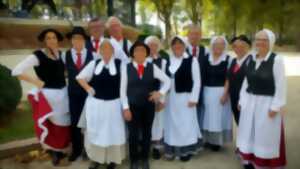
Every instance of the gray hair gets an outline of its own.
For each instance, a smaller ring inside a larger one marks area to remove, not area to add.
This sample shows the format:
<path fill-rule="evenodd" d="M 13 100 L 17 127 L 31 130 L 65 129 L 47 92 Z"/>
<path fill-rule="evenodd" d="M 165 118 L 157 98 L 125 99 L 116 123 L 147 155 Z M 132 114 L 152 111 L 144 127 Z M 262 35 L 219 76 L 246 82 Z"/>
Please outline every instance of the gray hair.
<path fill-rule="evenodd" d="M 110 16 L 112 17 L 109 17 L 106 23 L 106 27 L 109 28 L 111 26 L 112 22 L 115 22 L 121 25 L 122 27 L 123 25 L 120 19 L 114 16 Z"/>
<path fill-rule="evenodd" d="M 152 36 L 148 36 L 145 40 L 145 44 L 149 45 L 150 43 L 154 43 L 158 45 L 160 50 L 161 46 L 161 42 L 159 38 L 157 36 L 151 35 Z"/>

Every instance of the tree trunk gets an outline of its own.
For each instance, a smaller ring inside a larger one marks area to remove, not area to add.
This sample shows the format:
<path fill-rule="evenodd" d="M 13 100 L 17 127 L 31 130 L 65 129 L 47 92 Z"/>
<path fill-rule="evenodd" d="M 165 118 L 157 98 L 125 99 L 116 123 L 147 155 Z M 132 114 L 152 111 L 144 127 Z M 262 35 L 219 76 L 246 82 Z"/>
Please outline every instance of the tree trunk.
<path fill-rule="evenodd" d="M 165 17 L 165 31 L 166 35 L 165 44 L 167 47 L 170 41 L 171 35 L 171 26 L 170 19 L 170 15 L 165 15 L 164 19 Z"/>
<path fill-rule="evenodd" d="M 130 23 L 132 26 L 136 26 L 135 12 L 136 6 L 136 0 L 130 0 Z"/>
<path fill-rule="evenodd" d="M 113 16 L 114 12 L 114 9 L 113 0 L 107 0 L 107 16 Z"/>

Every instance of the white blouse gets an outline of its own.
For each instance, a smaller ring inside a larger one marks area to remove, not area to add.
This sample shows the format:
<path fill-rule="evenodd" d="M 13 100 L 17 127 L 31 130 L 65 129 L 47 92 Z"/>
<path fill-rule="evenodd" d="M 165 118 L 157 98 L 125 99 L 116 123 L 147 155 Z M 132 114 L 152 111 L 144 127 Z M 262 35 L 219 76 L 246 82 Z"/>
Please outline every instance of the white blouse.
<path fill-rule="evenodd" d="M 39 66 L 39 61 L 35 54 L 31 54 L 29 55 L 22 61 L 18 64 L 17 65 L 12 71 L 12 76 L 17 76 L 22 74 L 27 70 L 36 66 Z M 42 52 L 46 51 L 43 49 L 41 49 Z"/>
<path fill-rule="evenodd" d="M 122 64 L 121 71 L 121 87 L 120 94 L 123 110 L 128 109 L 129 109 L 129 105 L 128 101 L 127 92 L 128 79 L 127 74 L 127 68 L 128 64 Z M 159 80 L 162 82 L 160 87 L 159 91 L 161 95 L 165 95 L 170 88 L 171 82 L 168 76 L 160 69 L 154 64 L 153 65 L 153 74 L 154 78 Z M 136 69 L 137 69 L 138 65 L 137 63 L 133 61 L 133 64 Z M 146 60 L 143 65 L 146 67 L 148 62 Z"/>
<path fill-rule="evenodd" d="M 197 58 L 193 58 L 192 65 L 192 77 L 193 83 L 192 92 L 191 90 L 189 101 L 192 102 L 198 102 L 201 85 L 201 79 L 200 66 L 197 60 Z M 175 57 L 174 55 L 170 57 L 170 63 L 169 70 L 171 74 L 175 74 L 178 69 L 180 66 L 183 60 L 183 59 L 188 57 L 188 56 L 185 52 L 184 56 L 179 57 Z"/>
<path fill-rule="evenodd" d="M 275 84 L 275 93 L 273 97 L 272 96 L 272 101 L 270 109 L 274 111 L 279 112 L 282 107 L 286 104 L 286 83 L 285 68 L 283 58 L 280 56 L 276 55 L 275 60 L 274 58 L 273 72 Z M 248 82 L 246 77 L 243 82 L 240 94 L 240 98 L 239 103 L 240 105 L 247 102 L 247 94 Z M 269 52 L 267 56 L 263 59 L 258 59 L 257 60 L 256 55 L 253 55 L 253 59 L 255 60 L 256 64 L 255 68 L 258 69 L 262 62 L 263 61 L 267 61 L 271 54 L 271 52 Z"/>
<path fill-rule="evenodd" d="M 111 59 L 110 59 L 109 63 L 105 64 L 105 63 L 102 59 L 96 66 L 96 60 L 92 61 L 84 68 L 81 71 L 76 77 L 76 79 L 83 79 L 87 81 L 88 83 L 92 78 L 95 73 L 97 75 L 101 73 L 104 67 L 108 69 L 110 74 L 110 75 L 114 75 L 118 72 L 116 72 L 116 67 L 114 63 L 114 58 L 113 58 Z"/>

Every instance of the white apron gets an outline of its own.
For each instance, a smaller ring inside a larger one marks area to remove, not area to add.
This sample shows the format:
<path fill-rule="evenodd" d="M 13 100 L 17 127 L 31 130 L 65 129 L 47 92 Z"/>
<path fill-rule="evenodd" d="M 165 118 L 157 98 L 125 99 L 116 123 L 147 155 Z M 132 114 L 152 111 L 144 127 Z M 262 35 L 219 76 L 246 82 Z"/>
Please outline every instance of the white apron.
<path fill-rule="evenodd" d="M 71 122 L 70 120 L 69 105 L 67 90 L 67 87 L 65 87 L 61 89 L 56 89 L 42 88 L 42 91 L 44 95 L 52 109 L 53 110 L 51 115 L 49 118 L 51 121 L 53 123 L 60 126 L 69 126 Z"/>
<path fill-rule="evenodd" d="M 190 98 L 190 93 L 176 93 L 175 88 L 174 79 L 172 79 L 172 84 L 170 93 L 166 100 L 167 102 L 165 113 L 164 124 L 165 124 L 164 131 L 164 140 L 168 145 L 175 146 L 186 146 L 194 144 L 198 142 L 198 139 L 202 137 L 201 135 L 199 126 L 197 118 L 197 112 L 196 107 L 191 107 L 193 108 L 188 107 L 188 102 Z"/>
<path fill-rule="evenodd" d="M 237 146 L 242 153 L 253 153 L 256 157 L 263 158 L 275 158 L 279 157 L 279 152 L 281 131 L 282 119 L 281 115 L 277 114 L 275 118 L 269 118 L 268 113 L 273 99 L 269 96 L 259 96 L 248 93 L 244 95 L 244 101 L 241 105 L 241 112 L 239 125 L 237 137 Z"/>
<path fill-rule="evenodd" d="M 86 135 L 89 142 L 93 144 L 98 146 L 105 147 L 116 145 L 120 145 L 125 144 L 125 123 L 123 118 L 120 99 L 110 100 L 112 101 L 106 101 L 98 99 L 94 97 L 88 96 L 86 100 L 85 107 L 84 107 L 86 119 Z"/>
<path fill-rule="evenodd" d="M 203 130 L 206 130 L 210 132 L 221 132 L 227 130 L 231 130 L 232 128 L 232 116 L 230 104 L 229 100 L 224 106 L 220 103 L 220 99 L 224 92 L 224 87 L 206 87 L 205 85 L 204 90 L 204 97 L 203 95 L 204 103 L 204 109 L 203 126 Z"/>
<path fill-rule="evenodd" d="M 163 125 L 164 117 L 164 112 L 165 110 L 164 109 L 159 112 L 155 112 L 155 115 L 152 127 L 152 141 L 158 141 L 162 139 L 163 135 L 163 131 L 164 123 Z"/>

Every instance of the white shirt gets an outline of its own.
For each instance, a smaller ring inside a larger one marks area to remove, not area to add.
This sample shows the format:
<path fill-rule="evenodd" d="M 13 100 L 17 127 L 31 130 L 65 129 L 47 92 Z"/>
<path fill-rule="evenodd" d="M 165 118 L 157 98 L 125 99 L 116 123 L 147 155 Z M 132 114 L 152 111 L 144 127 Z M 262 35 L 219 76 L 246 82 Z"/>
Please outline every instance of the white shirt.
<path fill-rule="evenodd" d="M 188 44 L 187 49 L 189 51 L 189 55 L 190 53 L 192 56 L 193 52 L 193 46 L 190 44 Z M 199 55 L 199 53 L 200 49 L 198 44 L 196 47 L 196 57 L 200 56 Z M 204 47 L 205 51 L 205 55 L 207 55 L 209 53 L 206 47 Z"/>
<path fill-rule="evenodd" d="M 105 37 L 101 36 L 98 43 L 98 50 L 95 52 L 99 54 L 100 48 L 101 43 L 103 42 L 104 38 Z M 90 41 L 91 39 L 91 43 L 93 46 L 94 49 L 96 45 L 95 39 L 92 35 L 91 37 Z"/>
<path fill-rule="evenodd" d="M 121 89 L 120 93 L 122 105 L 123 109 L 129 109 L 129 106 L 127 94 L 128 80 L 127 75 L 127 66 L 130 64 L 123 64 L 121 70 Z M 153 73 L 154 78 L 159 80 L 162 82 L 160 87 L 159 92 L 163 95 L 165 95 L 170 88 L 171 82 L 168 76 L 161 70 L 155 65 L 153 63 Z M 138 65 L 137 63 L 133 61 L 133 64 L 136 69 L 137 69 Z M 143 64 L 146 68 L 147 64 L 147 61 L 146 60 Z"/>
<path fill-rule="evenodd" d="M 88 50 L 85 48 L 83 48 L 80 52 L 81 54 L 82 64 L 84 64 L 86 59 Z M 78 55 L 77 57 L 77 52 L 73 47 L 71 50 L 72 59 L 75 64 L 77 60 Z M 95 60 L 100 57 L 99 56 L 97 53 L 92 52 L 93 58 L 93 60 Z M 62 55 L 62 59 L 65 64 L 66 62 L 66 53 L 65 51 Z"/>
<path fill-rule="evenodd" d="M 274 58 L 273 72 L 275 84 L 275 94 L 274 94 L 272 103 L 270 109 L 274 111 L 279 112 L 282 107 L 286 104 L 286 80 L 284 63 L 283 58 L 280 56 L 276 55 L 275 60 Z M 240 98 L 239 102 L 240 106 L 241 104 L 246 102 L 247 94 L 248 82 L 246 77 L 243 82 L 240 94 Z M 263 59 L 257 59 L 255 54 L 252 56 L 256 64 L 255 68 L 258 69 L 261 64 L 263 60 L 266 61 L 267 61 L 271 54 L 271 52 L 269 52 L 267 56 Z"/>
<path fill-rule="evenodd" d="M 12 71 L 12 76 L 17 76 L 22 74 L 27 70 L 30 68 L 37 66 L 39 66 L 39 61 L 37 57 L 33 54 L 31 54 L 28 56 L 22 61 L 18 64 L 17 65 Z M 43 51 L 45 54 L 45 50 L 43 49 L 40 50 Z"/>
<path fill-rule="evenodd" d="M 189 101 L 197 103 L 198 102 L 201 85 L 201 79 L 200 66 L 196 58 L 193 58 L 192 65 L 192 77 L 193 83 L 192 92 L 191 90 Z M 188 56 L 185 52 L 184 56 L 178 57 L 171 55 L 170 60 L 170 64 L 169 69 L 170 73 L 174 75 L 178 69 L 181 65 L 184 58 L 188 58 Z M 175 83 L 174 80 L 175 79 L 172 79 L 173 83 Z"/>
<path fill-rule="evenodd" d="M 110 38 L 117 42 L 122 49 L 123 51 L 123 46 L 125 38 L 123 38 L 123 39 L 119 41 L 113 37 Z M 132 43 L 127 39 L 127 50 L 129 53 L 131 46 L 132 48 Z"/>
<path fill-rule="evenodd" d="M 250 52 L 248 53 L 241 58 L 241 59 L 236 58 L 236 62 L 239 66 L 243 66 L 242 65 L 246 59 L 247 59 L 250 54 Z"/>

